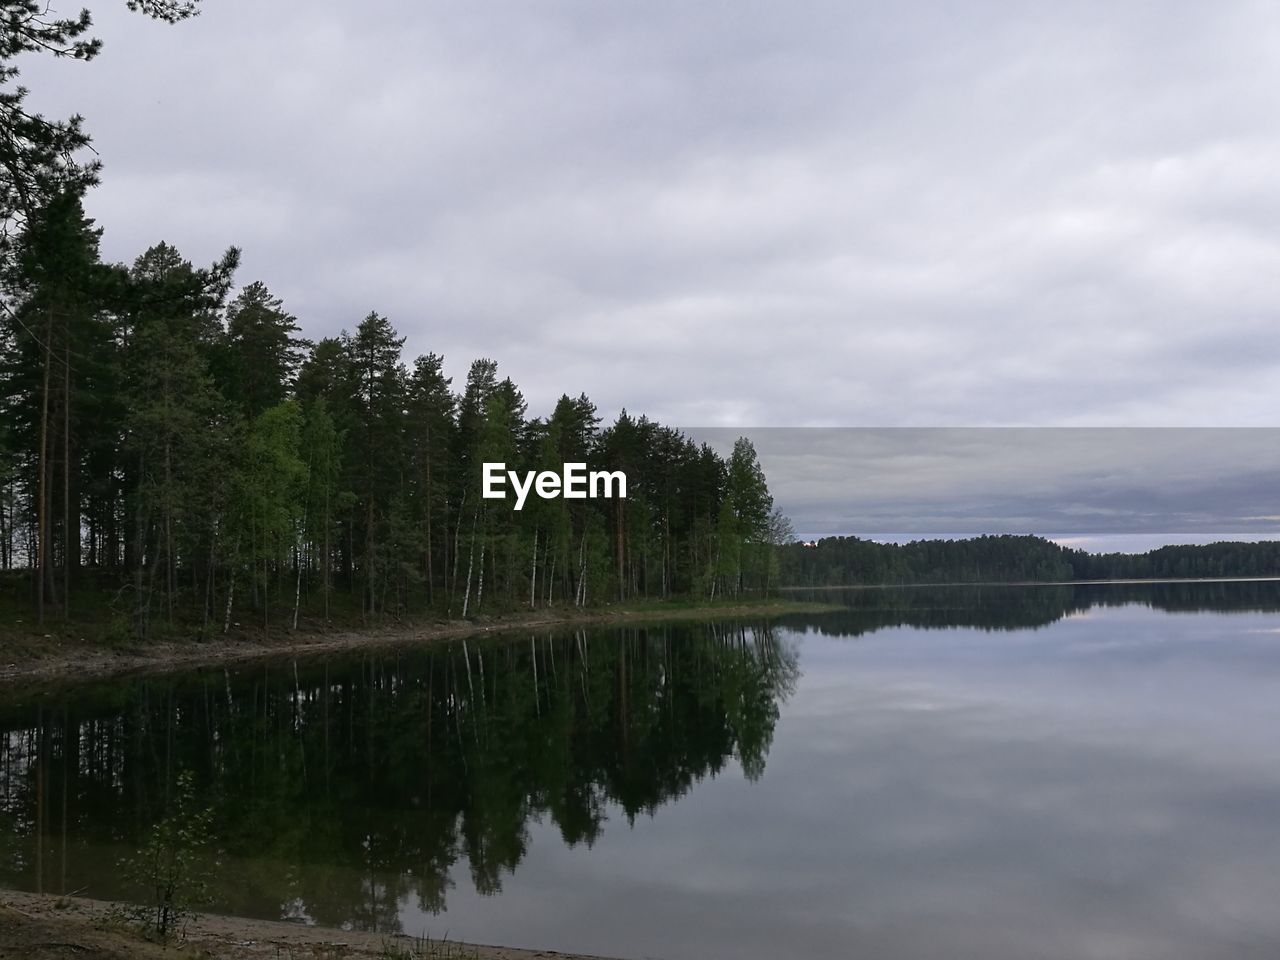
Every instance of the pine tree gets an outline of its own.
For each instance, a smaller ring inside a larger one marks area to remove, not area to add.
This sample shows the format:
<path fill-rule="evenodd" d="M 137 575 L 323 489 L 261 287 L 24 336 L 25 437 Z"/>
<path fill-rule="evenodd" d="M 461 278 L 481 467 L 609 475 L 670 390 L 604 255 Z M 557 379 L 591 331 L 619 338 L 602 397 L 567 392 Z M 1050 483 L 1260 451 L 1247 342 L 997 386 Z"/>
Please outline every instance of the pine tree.
<path fill-rule="evenodd" d="M 211 354 L 221 332 L 215 316 L 238 258 L 234 249 L 212 270 L 197 270 L 173 248 L 162 243 L 145 252 L 133 265 L 134 304 L 125 329 L 128 392 L 125 447 L 132 463 L 131 493 L 134 535 L 127 549 L 134 572 L 134 628 L 141 637 L 149 632 L 151 604 L 161 570 L 167 622 L 173 622 L 178 584 L 178 571 L 184 555 L 205 556 L 225 505 L 224 465 L 228 462 L 228 432 L 224 408 L 209 371 Z"/>
<path fill-rule="evenodd" d="M 20 241 L 5 280 L 13 304 L 6 313 L 9 346 L 2 371 L 13 440 L 33 451 L 31 490 L 36 520 L 34 596 L 38 623 L 44 620 L 46 601 L 58 602 L 59 588 L 54 576 L 55 552 L 62 556 L 61 604 L 67 612 L 73 573 L 80 561 L 80 524 L 79 503 L 81 415 L 76 402 L 82 383 L 91 379 L 101 339 L 100 303 L 103 271 L 98 258 L 98 231 L 84 215 L 79 192 L 65 190 L 54 195 L 48 205 L 36 211 Z"/>
<path fill-rule="evenodd" d="M 333 549 L 337 533 L 333 514 L 338 500 L 338 484 L 341 473 L 341 457 L 343 438 L 329 412 L 326 399 L 321 395 L 306 408 L 302 438 L 302 457 L 305 461 L 307 473 L 307 491 L 304 502 L 304 523 L 311 556 L 318 557 L 323 599 L 323 615 L 326 621 L 330 618 L 330 597 Z"/>
<path fill-rule="evenodd" d="M 222 376 L 226 397 L 243 407 L 247 418 L 252 419 L 289 397 L 306 342 L 295 335 L 299 330 L 296 319 L 284 310 L 282 301 L 272 296 L 264 284 L 254 281 L 229 305 L 226 328 L 226 345 Z"/>
<path fill-rule="evenodd" d="M 411 483 L 414 521 L 419 530 L 422 543 L 420 573 L 426 585 L 428 603 L 434 606 L 436 599 L 436 582 L 438 574 L 449 568 L 449 508 L 450 453 L 453 446 L 455 399 L 450 391 L 450 379 L 443 375 L 443 358 L 433 353 L 417 358 L 408 385 L 408 416 L 406 428 L 411 466 Z"/>
<path fill-rule="evenodd" d="M 391 572 L 382 541 L 390 539 L 389 523 L 392 501 L 403 493 L 405 481 L 403 455 L 407 372 L 399 359 L 403 342 L 387 319 L 372 311 L 359 325 L 354 335 L 343 336 L 351 402 L 351 423 L 345 426 L 348 450 L 343 459 L 349 470 L 350 488 L 360 499 L 358 513 L 351 517 L 351 544 L 360 544 L 363 577 L 362 609 L 367 616 L 377 611 Z"/>

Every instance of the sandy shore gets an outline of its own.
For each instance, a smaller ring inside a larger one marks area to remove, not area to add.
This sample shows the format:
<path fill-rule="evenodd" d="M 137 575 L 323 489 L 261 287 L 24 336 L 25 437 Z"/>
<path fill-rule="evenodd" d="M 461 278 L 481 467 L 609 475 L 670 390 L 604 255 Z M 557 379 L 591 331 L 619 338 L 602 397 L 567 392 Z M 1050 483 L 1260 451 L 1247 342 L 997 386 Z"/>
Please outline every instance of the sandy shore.
<path fill-rule="evenodd" d="M 754 617 L 773 617 L 788 613 L 815 612 L 832 609 L 829 605 L 778 600 L 734 605 L 678 606 L 664 609 L 656 605 L 637 609 L 556 610 L 508 616 L 487 621 L 445 621 L 416 625 L 399 625 L 327 632 L 291 632 L 202 642 L 158 643 L 115 649 L 66 641 L 57 637 L 25 639 L 20 643 L 0 637 L 0 686 L 44 680 L 101 678 L 110 675 L 216 665 L 268 657 L 313 655 L 360 649 L 375 649 L 478 635 L 573 626 L 635 624 Z"/>
<path fill-rule="evenodd" d="M 432 950 L 412 938 L 313 927 L 292 923 L 200 914 L 187 926 L 185 942 L 164 947 L 148 943 L 117 924 L 105 923 L 114 904 L 84 898 L 47 896 L 0 889 L 0 960 L 53 960 L 71 956 L 87 960 L 256 960 L 261 957 L 276 960 L 382 960 L 386 958 L 421 960 L 521 960 L 556 958 L 563 960 L 605 960 L 582 955 L 451 942 Z"/>

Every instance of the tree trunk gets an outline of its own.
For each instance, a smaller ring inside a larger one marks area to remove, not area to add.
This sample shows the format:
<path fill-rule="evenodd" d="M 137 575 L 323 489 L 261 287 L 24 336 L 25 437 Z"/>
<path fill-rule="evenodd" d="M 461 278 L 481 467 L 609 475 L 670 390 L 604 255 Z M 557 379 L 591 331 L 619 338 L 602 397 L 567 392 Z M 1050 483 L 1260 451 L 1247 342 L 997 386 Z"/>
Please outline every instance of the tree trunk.
<path fill-rule="evenodd" d="M 546 602 L 549 607 L 554 601 L 554 580 L 556 556 L 552 551 L 550 536 L 547 549 L 549 555 L 548 564 L 548 572 L 545 578 L 547 585 L 547 598 Z"/>
<path fill-rule="evenodd" d="M 45 612 L 44 608 L 49 539 L 48 530 L 48 434 L 51 351 L 51 339 L 53 324 L 53 311 L 49 310 L 45 333 L 42 401 L 38 463 L 37 547 L 36 592 L 37 624 L 43 625 Z"/>
<path fill-rule="evenodd" d="M 307 487 L 308 495 L 307 500 L 304 504 L 304 511 L 302 521 L 295 544 L 296 576 L 294 606 L 292 622 L 292 629 L 296 632 L 298 624 L 302 571 L 302 543 L 305 538 L 307 519 L 309 511 L 309 501 L 311 486 L 311 458 L 309 455 L 307 474 Z"/>
<path fill-rule="evenodd" d="M 8 499 L 8 490 L 7 485 L 0 493 L 0 569 L 10 570 L 10 552 L 11 536 L 5 507 Z"/>
<path fill-rule="evenodd" d="M 171 489 L 172 478 L 172 454 L 170 441 L 166 438 L 165 449 L 165 512 L 164 523 L 165 547 L 167 619 L 171 626 L 173 620 L 174 566 L 173 550 Z"/>
<path fill-rule="evenodd" d="M 469 555 L 465 590 L 462 609 L 462 616 L 465 620 L 468 612 L 475 546 L 476 523 L 477 519 L 478 511 L 473 516 L 473 527 Z"/>
<path fill-rule="evenodd" d="M 234 597 L 235 579 L 234 565 L 229 573 L 229 580 L 227 601 L 224 614 L 223 632 L 224 636 L 229 630 Z"/>
<path fill-rule="evenodd" d="M 324 611 L 326 624 L 330 615 L 330 528 L 331 524 L 330 511 L 330 479 L 331 474 L 327 474 L 325 484 L 324 545 L 324 556 L 322 561 L 323 577 Z"/>
<path fill-rule="evenodd" d="M 78 562 L 79 544 L 79 520 L 78 515 L 73 519 L 71 509 L 71 477 L 72 471 L 70 429 L 71 389 L 71 373 L 69 343 L 64 343 L 63 423 L 63 506 L 64 540 L 63 611 L 64 619 L 70 619 L 69 609 L 72 575 Z"/>
<path fill-rule="evenodd" d="M 485 551 L 487 538 L 485 528 L 481 528 L 480 537 L 480 546 L 479 569 L 476 602 L 476 612 L 480 611 L 484 582 L 484 569 Z"/>
<path fill-rule="evenodd" d="M 215 588 L 215 572 L 217 564 L 218 518 L 215 517 L 210 539 L 210 545 L 208 567 L 204 592 L 203 613 L 201 631 L 202 640 L 208 631 Z"/>
<path fill-rule="evenodd" d="M 376 604 L 376 586 L 373 576 L 374 562 L 373 564 L 374 542 L 373 528 L 374 522 L 374 513 L 372 495 L 370 490 L 366 514 L 365 563 L 364 577 L 365 575 L 366 588 L 362 593 L 367 599 L 368 613 L 374 613 Z"/>
<path fill-rule="evenodd" d="M 619 601 L 625 600 L 626 592 L 626 581 L 624 571 L 625 541 L 625 516 L 622 499 L 618 499 L 615 504 L 615 512 L 617 527 L 616 561 L 618 581 Z"/>
<path fill-rule="evenodd" d="M 292 628 L 295 632 L 298 627 L 302 572 L 302 556 L 300 547 L 295 547 L 296 567 L 296 573 L 294 606 L 292 620 Z"/>
<path fill-rule="evenodd" d="M 464 488 L 460 502 L 454 532 L 453 557 L 452 573 L 450 581 L 449 600 L 449 610 L 451 614 L 453 599 L 456 593 L 456 589 L 458 573 L 460 531 L 466 499 L 466 489 Z"/>
<path fill-rule="evenodd" d="M 537 555 L 539 532 L 535 527 L 535 534 L 533 544 L 529 599 L 529 605 L 531 610 L 535 608 L 536 604 Z"/>
<path fill-rule="evenodd" d="M 428 603 L 434 611 L 433 557 L 432 528 L 432 493 L 431 462 L 430 453 L 428 453 L 425 489 L 425 535 L 425 574 L 427 583 Z"/>
<path fill-rule="evenodd" d="M 148 521 L 145 508 L 145 497 L 143 491 L 145 483 L 145 456 L 140 454 L 139 461 L 137 491 L 137 500 L 135 512 L 135 528 L 132 552 L 135 591 L 134 604 L 134 630 L 139 638 L 145 637 L 149 612 L 149 598 L 144 591 L 144 571 L 146 532 Z"/>

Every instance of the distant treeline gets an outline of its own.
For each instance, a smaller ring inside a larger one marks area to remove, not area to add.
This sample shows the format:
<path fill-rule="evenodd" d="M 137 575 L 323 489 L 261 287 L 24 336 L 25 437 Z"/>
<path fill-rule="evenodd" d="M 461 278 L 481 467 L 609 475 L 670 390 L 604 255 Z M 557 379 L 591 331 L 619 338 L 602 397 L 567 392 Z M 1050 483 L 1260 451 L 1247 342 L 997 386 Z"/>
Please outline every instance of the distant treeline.
<path fill-rule="evenodd" d="M 890 584 L 958 583 L 1263 576 L 1280 575 L 1280 541 L 1234 542 L 1163 547 L 1141 554 L 1110 553 L 1097 554 L 1066 548 L 1041 537 L 1002 535 L 953 540 L 920 540 L 902 544 L 880 543 L 855 537 L 828 537 L 813 543 L 792 543 L 780 549 L 781 581 L 790 586 L 825 586 Z"/>

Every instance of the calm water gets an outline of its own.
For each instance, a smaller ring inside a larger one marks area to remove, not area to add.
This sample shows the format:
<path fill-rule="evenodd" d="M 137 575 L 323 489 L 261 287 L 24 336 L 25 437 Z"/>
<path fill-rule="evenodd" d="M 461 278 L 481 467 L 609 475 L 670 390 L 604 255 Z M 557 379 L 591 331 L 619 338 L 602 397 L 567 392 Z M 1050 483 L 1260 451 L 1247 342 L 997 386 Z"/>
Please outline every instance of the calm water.
<path fill-rule="evenodd" d="M 291 661 L 0 696 L 0 884 L 113 898 L 131 896 L 116 867 L 160 814 L 177 771 L 191 769 L 214 812 L 221 860 L 214 910 L 248 915 L 632 957 L 838 957 L 1021 960 L 1276 958 L 1280 946 L 1280 585 L 1241 584 L 1158 587 L 908 589 L 841 593 L 848 610 L 784 621 L 553 633 L 361 656 Z"/>

